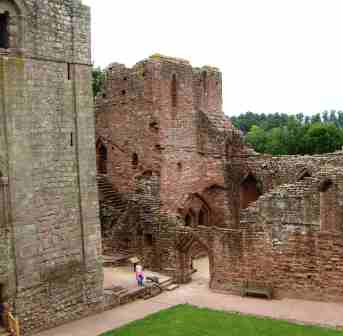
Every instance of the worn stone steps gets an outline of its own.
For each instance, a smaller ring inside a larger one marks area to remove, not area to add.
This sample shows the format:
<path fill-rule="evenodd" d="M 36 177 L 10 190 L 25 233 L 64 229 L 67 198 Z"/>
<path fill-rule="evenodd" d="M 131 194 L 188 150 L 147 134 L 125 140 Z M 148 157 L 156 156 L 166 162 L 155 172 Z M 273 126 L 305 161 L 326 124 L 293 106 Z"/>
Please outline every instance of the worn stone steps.
<path fill-rule="evenodd" d="M 165 288 L 165 290 L 170 291 L 176 290 L 176 289 L 180 287 L 178 284 L 173 283 L 173 284 L 170 285 Z"/>
<path fill-rule="evenodd" d="M 97 181 L 98 189 L 101 194 L 104 197 L 100 197 L 101 201 L 102 202 L 114 208 L 118 211 L 122 212 L 126 210 L 127 204 L 127 202 L 119 192 L 114 189 L 112 185 L 109 181 L 107 177 L 107 176 L 102 174 L 97 176 Z"/>

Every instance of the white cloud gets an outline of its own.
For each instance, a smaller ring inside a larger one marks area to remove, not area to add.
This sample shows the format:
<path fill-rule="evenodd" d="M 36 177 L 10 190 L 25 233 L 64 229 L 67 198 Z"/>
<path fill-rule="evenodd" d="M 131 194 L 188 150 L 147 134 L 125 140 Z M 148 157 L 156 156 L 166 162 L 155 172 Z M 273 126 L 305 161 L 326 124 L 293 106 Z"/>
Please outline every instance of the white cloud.
<path fill-rule="evenodd" d="M 214 0 L 175 0 L 171 1 L 137 0 L 112 1 L 107 0 L 82 0 L 92 7 L 93 25 L 93 57 L 95 64 L 103 66 L 115 61 L 131 65 L 156 52 L 168 55 L 189 59 L 193 65 L 209 64 L 221 68 L 223 75 L 224 111 L 230 115 L 250 110 L 258 112 L 296 112 L 315 113 L 325 109 L 343 109 L 343 46 L 342 42 L 343 22 L 340 15 L 343 11 L 343 2 L 339 0 Z"/>

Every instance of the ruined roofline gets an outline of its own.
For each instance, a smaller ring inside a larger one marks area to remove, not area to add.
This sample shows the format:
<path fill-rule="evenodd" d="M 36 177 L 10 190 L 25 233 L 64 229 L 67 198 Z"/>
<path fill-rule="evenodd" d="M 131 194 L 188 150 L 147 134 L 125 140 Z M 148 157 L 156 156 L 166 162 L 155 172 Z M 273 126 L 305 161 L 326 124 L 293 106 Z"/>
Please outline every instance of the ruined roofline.
<path fill-rule="evenodd" d="M 178 65 L 186 66 L 191 67 L 194 72 L 200 73 L 205 71 L 211 73 L 221 73 L 220 69 L 217 67 L 206 65 L 199 67 L 193 67 L 189 61 L 184 59 L 175 57 L 167 56 L 157 53 L 155 53 L 147 58 L 140 61 L 135 64 L 131 67 L 127 66 L 122 63 L 114 62 L 105 67 L 105 71 L 122 70 L 135 70 L 145 64 L 153 62 L 164 63 L 172 63 Z"/>

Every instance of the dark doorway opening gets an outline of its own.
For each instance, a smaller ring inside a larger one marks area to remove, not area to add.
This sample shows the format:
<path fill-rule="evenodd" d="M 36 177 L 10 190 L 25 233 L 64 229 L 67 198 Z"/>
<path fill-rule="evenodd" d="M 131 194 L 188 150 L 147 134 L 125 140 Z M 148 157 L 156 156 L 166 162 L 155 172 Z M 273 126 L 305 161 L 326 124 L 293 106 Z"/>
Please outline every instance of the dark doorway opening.
<path fill-rule="evenodd" d="M 251 175 L 248 175 L 246 179 L 242 182 L 240 192 L 240 201 L 241 209 L 244 209 L 248 207 L 251 203 L 256 201 L 259 197 L 261 195 L 261 191 L 259 187 L 258 183 L 255 177 Z"/>
<path fill-rule="evenodd" d="M 7 12 L 3 13 L 0 13 L 0 48 L 4 49 L 8 49 L 9 47 L 9 32 L 8 28 L 9 22 L 9 13 Z"/>

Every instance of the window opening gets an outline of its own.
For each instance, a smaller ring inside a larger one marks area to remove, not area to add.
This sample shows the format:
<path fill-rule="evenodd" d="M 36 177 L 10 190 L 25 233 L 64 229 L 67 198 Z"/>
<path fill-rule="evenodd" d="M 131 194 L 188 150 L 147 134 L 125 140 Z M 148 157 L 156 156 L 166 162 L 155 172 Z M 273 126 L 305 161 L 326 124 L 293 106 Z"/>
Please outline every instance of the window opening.
<path fill-rule="evenodd" d="M 206 216 L 203 210 L 201 209 L 199 213 L 199 226 L 205 226 L 206 224 Z"/>
<path fill-rule="evenodd" d="M 0 48 L 7 49 L 9 48 L 9 32 L 8 28 L 9 24 L 9 13 L 7 12 L 0 14 Z"/>
<path fill-rule="evenodd" d="M 138 160 L 138 155 L 135 153 L 133 153 L 132 158 L 132 164 L 133 168 L 136 168 L 138 166 L 139 158 Z"/>
<path fill-rule="evenodd" d="M 202 76 L 203 88 L 205 94 L 207 91 L 207 71 L 203 71 L 202 74 Z"/>
<path fill-rule="evenodd" d="M 172 106 L 173 107 L 177 107 L 177 81 L 176 74 L 173 74 L 172 78 L 171 89 Z"/>
<path fill-rule="evenodd" d="M 98 167 L 99 169 L 99 173 L 106 174 L 107 172 L 107 149 L 105 145 L 104 144 L 100 144 L 102 145 L 99 148 L 99 163 Z"/>
<path fill-rule="evenodd" d="M 192 218 L 190 214 L 187 214 L 185 218 L 185 226 L 191 226 L 192 222 Z"/>

